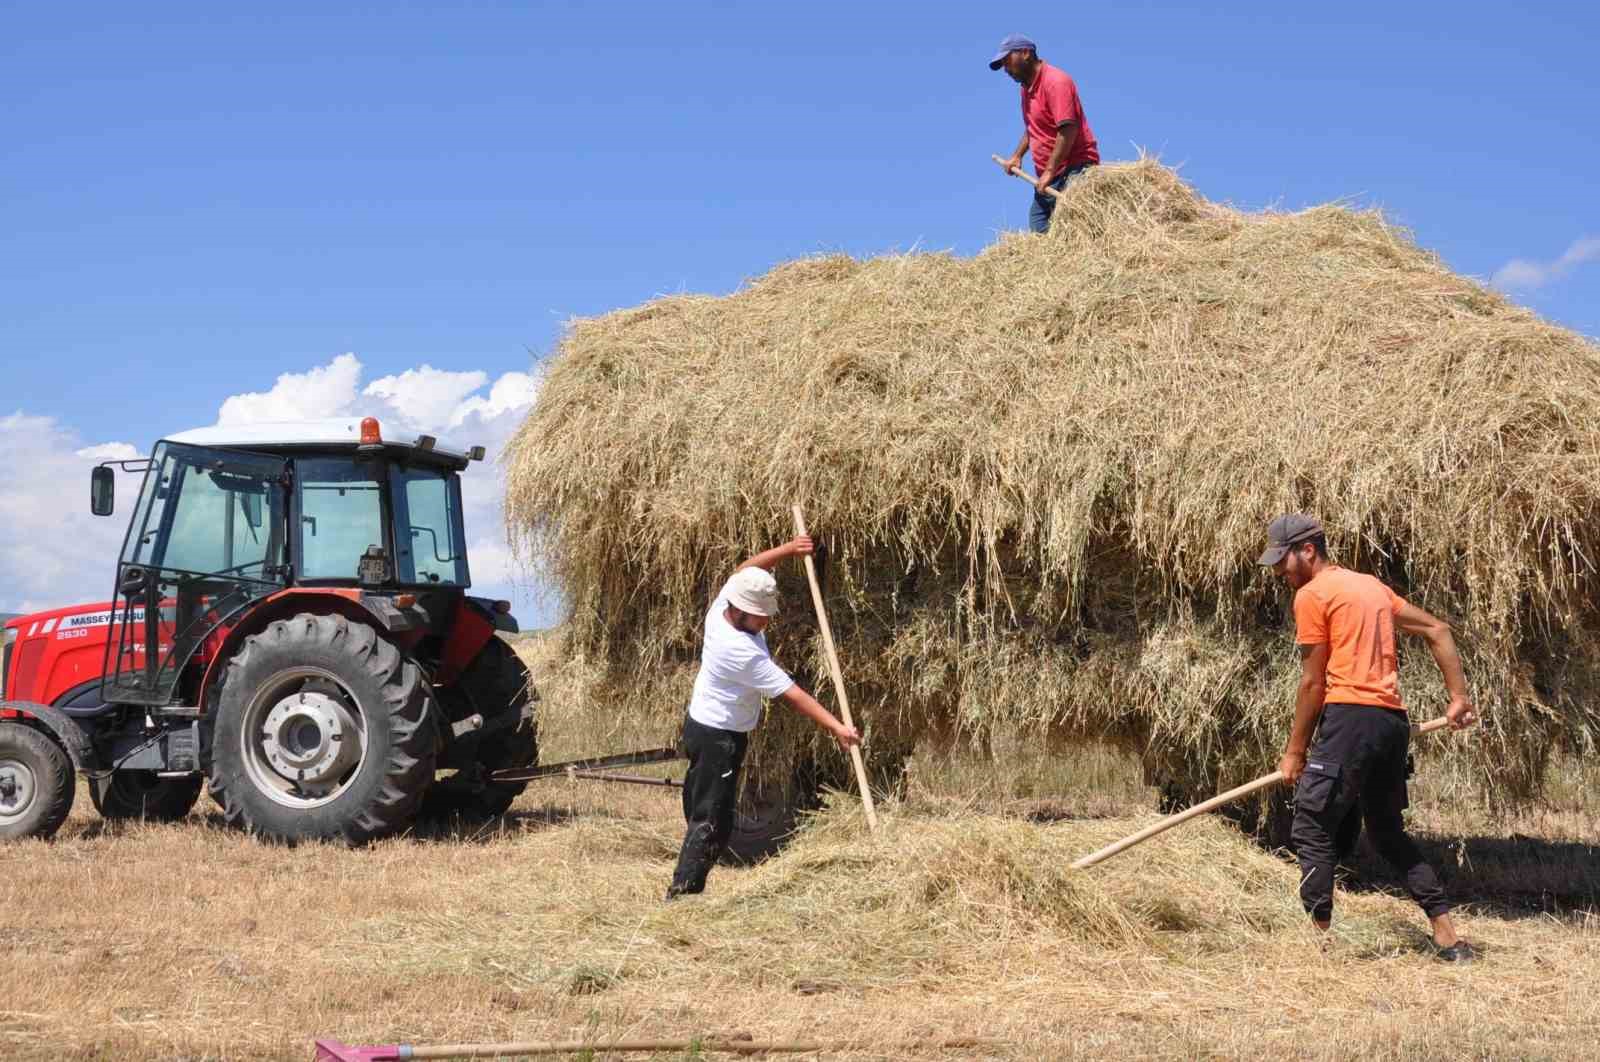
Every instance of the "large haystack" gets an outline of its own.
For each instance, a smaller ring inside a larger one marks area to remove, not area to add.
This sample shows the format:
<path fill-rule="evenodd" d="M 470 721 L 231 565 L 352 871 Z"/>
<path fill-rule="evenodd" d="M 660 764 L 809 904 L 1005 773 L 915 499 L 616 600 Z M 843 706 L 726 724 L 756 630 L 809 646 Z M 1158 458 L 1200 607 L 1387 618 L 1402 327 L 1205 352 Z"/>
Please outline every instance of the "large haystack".
<path fill-rule="evenodd" d="M 523 546 L 544 561 L 573 606 L 569 650 L 598 672 L 617 712 L 674 726 L 689 692 L 707 595 L 742 555 L 787 537 L 795 500 L 828 550 L 829 602 L 853 701 L 880 752 L 912 740 L 1022 724 L 1059 739 L 1107 738 L 1141 750 L 1161 774 L 1204 788 L 1256 773 L 1274 761 L 1291 713 L 1295 667 L 1286 593 L 1253 566 L 1268 519 L 1293 508 L 1321 514 L 1337 560 L 1381 575 L 1418 603 L 1454 621 L 1487 726 L 1475 739 L 1438 741 L 1512 797 L 1530 793 L 1555 742 L 1590 745 L 1600 722 L 1595 560 L 1600 554 L 1600 350 L 1450 271 L 1376 214 L 1328 206 L 1293 214 L 1246 214 L 1202 200 L 1171 171 L 1150 160 L 1096 169 L 1069 190 L 1047 237 L 1007 236 L 974 259 L 923 253 L 858 261 L 838 256 L 788 263 L 729 297 L 676 296 L 575 324 L 552 359 L 541 397 L 510 451 L 508 510 Z M 814 689 L 825 684 L 802 572 L 780 571 L 791 606 L 771 634 L 781 659 L 809 662 Z M 1403 647 L 1403 689 L 1417 717 L 1437 713 L 1443 694 L 1424 647 Z M 788 720 L 765 729 L 768 763 L 810 735 Z"/>

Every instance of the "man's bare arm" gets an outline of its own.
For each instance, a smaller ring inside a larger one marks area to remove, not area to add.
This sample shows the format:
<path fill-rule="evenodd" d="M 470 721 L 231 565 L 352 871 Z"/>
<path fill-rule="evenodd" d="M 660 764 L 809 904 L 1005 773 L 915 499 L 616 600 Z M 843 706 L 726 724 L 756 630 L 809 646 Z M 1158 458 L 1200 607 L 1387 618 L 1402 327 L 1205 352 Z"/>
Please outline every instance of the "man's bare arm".
<path fill-rule="evenodd" d="M 1443 678 L 1451 699 L 1445 715 L 1453 728 L 1460 729 L 1475 722 L 1475 714 L 1468 693 L 1463 667 L 1449 624 L 1412 604 L 1406 602 L 1394 616 L 1395 625 L 1400 631 L 1422 637 L 1427 644 Z"/>
<path fill-rule="evenodd" d="M 1047 184 L 1059 176 L 1065 160 L 1076 141 L 1078 133 L 1078 124 L 1074 121 L 1064 121 L 1058 127 L 1058 135 L 1045 171 L 1039 177 L 1043 183 Z"/>
<path fill-rule="evenodd" d="M 845 725 L 796 683 L 777 698 L 796 711 L 810 719 L 821 728 L 829 733 L 844 747 L 860 743 L 860 736 L 856 728 Z"/>
<path fill-rule="evenodd" d="M 760 567 L 770 571 L 779 563 L 790 557 L 810 555 L 814 548 L 812 539 L 808 536 L 800 536 L 790 541 L 749 558 L 739 565 L 736 571 L 751 567 Z"/>
<path fill-rule="evenodd" d="M 1324 706 L 1326 683 L 1326 670 L 1330 649 L 1327 643 L 1298 646 L 1302 657 L 1302 674 L 1297 692 L 1295 714 L 1290 736 L 1279 765 L 1288 784 L 1294 784 L 1304 771 L 1307 751 Z"/>
<path fill-rule="evenodd" d="M 1020 164 L 1029 145 L 1029 137 L 1026 128 L 1017 147 L 1011 156 L 1006 167 L 1007 172 L 1020 173 Z"/>

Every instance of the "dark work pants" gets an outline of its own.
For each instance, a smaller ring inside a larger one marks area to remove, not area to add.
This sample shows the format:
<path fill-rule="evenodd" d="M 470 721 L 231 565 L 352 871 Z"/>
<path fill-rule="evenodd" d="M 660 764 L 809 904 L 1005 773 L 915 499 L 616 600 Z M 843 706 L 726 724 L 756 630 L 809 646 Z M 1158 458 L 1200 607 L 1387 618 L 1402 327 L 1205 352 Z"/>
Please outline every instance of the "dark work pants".
<path fill-rule="evenodd" d="M 748 734 L 708 727 L 690 718 L 684 723 L 683 746 L 689 761 L 683 792 L 683 807 L 686 824 L 686 834 L 669 891 L 670 895 L 702 892 L 710 870 L 722 853 L 732 832 L 739 775 L 748 742 Z"/>
<path fill-rule="evenodd" d="M 1337 842 L 1341 827 L 1357 806 L 1375 849 L 1403 876 L 1408 892 L 1430 918 L 1450 911 L 1440 881 L 1404 831 L 1402 814 L 1408 803 L 1406 777 L 1410 727 L 1406 715 L 1400 711 L 1366 705 L 1327 704 L 1295 792 L 1295 812 L 1291 834 L 1301 866 L 1301 898 L 1306 911 L 1319 920 L 1331 917 Z"/>

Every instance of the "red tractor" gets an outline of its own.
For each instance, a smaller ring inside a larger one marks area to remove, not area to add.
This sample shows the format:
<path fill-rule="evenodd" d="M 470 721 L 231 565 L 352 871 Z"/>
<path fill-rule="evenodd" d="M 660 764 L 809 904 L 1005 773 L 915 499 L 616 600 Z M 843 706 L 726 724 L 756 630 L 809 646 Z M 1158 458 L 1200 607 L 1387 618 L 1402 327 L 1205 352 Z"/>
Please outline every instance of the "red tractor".
<path fill-rule="evenodd" d="M 115 466 L 144 475 L 120 556 L 112 601 L 8 619 L 0 668 L 0 837 L 50 836 L 71 810 L 77 771 L 86 775 L 94 804 L 105 818 L 177 819 L 187 814 L 205 785 L 229 822 L 275 840 L 330 838 L 359 843 L 407 828 L 419 813 L 499 815 L 527 783 L 490 779 L 490 771 L 533 767 L 537 749 L 529 672 L 496 631 L 517 631 L 507 603 L 471 597 L 459 476 L 484 450 L 455 451 L 426 435 L 404 442 L 384 439 L 374 418 L 192 430 L 158 442 L 148 460 L 106 463 L 92 470 L 91 509 L 102 517 L 114 511 Z"/>

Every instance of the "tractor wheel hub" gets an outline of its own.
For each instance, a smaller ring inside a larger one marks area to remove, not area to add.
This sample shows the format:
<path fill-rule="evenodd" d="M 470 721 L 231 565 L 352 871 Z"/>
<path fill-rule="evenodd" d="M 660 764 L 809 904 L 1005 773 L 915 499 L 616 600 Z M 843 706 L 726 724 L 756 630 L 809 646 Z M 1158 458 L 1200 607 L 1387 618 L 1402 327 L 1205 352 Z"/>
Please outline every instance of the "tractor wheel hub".
<path fill-rule="evenodd" d="M 0 822 L 16 818 L 26 812 L 33 800 L 36 790 L 36 780 L 30 767 L 18 760 L 0 760 Z"/>
<path fill-rule="evenodd" d="M 337 697 L 316 690 L 302 690 L 280 700 L 268 713 L 261 732 L 261 750 L 273 770 L 304 791 L 335 786 L 348 768 L 359 760 L 361 752 L 356 723 L 348 708 Z"/>

